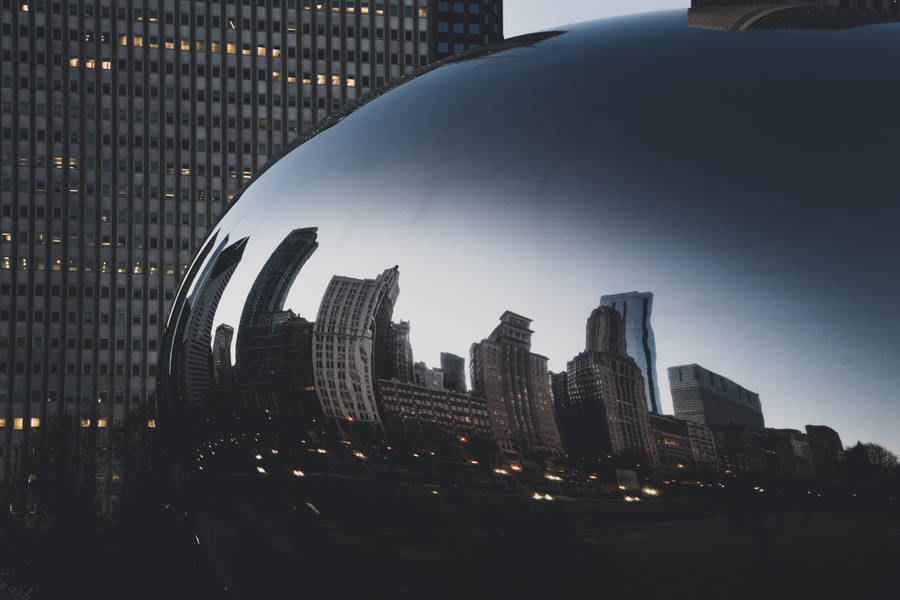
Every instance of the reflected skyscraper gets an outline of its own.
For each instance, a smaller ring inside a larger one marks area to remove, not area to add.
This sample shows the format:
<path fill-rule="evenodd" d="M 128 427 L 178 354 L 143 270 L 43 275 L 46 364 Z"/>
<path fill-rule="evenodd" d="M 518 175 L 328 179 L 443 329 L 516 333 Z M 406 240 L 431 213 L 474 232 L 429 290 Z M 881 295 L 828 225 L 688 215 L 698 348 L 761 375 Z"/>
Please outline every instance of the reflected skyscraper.
<path fill-rule="evenodd" d="M 635 360 L 643 375 L 648 411 L 658 414 L 662 413 L 656 370 L 656 351 L 654 334 L 651 324 L 653 297 L 651 292 L 632 292 L 601 296 L 600 305 L 616 309 L 624 320 L 625 328 L 625 350 L 629 356 Z"/>
<path fill-rule="evenodd" d="M 375 382 L 380 370 L 379 363 L 390 360 L 387 351 L 391 314 L 399 291 L 399 271 L 397 266 L 386 270 L 374 279 L 360 279 L 338 276 L 332 278 L 323 297 L 313 329 L 313 346 L 315 354 L 314 370 L 317 393 L 325 416 L 367 423 L 381 424 Z"/>
<path fill-rule="evenodd" d="M 896 0 L 692 0 L 692 5 L 688 12 L 688 25 L 701 28 L 734 31 L 764 30 L 768 29 L 837 30 L 865 25 L 900 21 L 900 13 Z"/>
<path fill-rule="evenodd" d="M 746 389 L 732 381 L 697 364 L 669 367 L 668 374 L 675 415 L 678 418 L 705 424 L 711 426 L 748 426 L 760 431 L 764 426 L 764 422 L 759 395 Z"/>
<path fill-rule="evenodd" d="M 559 407 L 563 437 L 569 454 L 591 458 L 611 452 L 618 454 L 629 452 L 643 453 L 652 464 L 658 463 L 658 456 L 652 433 L 646 399 L 644 378 L 636 361 L 625 352 L 626 326 L 618 311 L 608 306 L 601 306 L 593 311 L 587 323 L 586 350 L 568 362 L 566 382 L 567 405 Z"/>
<path fill-rule="evenodd" d="M 191 402 L 197 403 L 202 400 L 213 382 L 212 329 L 215 313 L 223 293 L 242 257 L 248 238 L 244 238 L 233 244 L 222 249 L 229 240 L 226 235 L 215 252 L 209 267 L 201 275 L 194 293 L 189 297 L 186 304 L 187 322 L 184 332 L 186 387 L 186 393 Z"/>
<path fill-rule="evenodd" d="M 234 335 L 234 328 L 226 324 L 221 324 L 216 329 L 213 344 L 213 368 L 214 382 L 218 385 L 225 385 L 233 383 L 233 367 L 231 351 L 231 347 Z"/>
<path fill-rule="evenodd" d="M 405 383 L 410 383 L 415 382 L 413 353 L 409 337 L 410 331 L 410 322 L 401 320 L 399 323 L 391 323 L 390 330 L 389 351 L 392 363 L 391 366 L 390 378 Z"/>
<path fill-rule="evenodd" d="M 500 318 L 500 323 L 487 338 L 472 345 L 470 354 L 473 395 L 486 398 L 495 439 L 501 451 L 509 455 L 528 455 L 531 451 L 548 455 L 561 454 L 562 446 L 553 409 L 553 403 L 546 357 L 531 352 L 531 320 L 507 310 Z"/>
<path fill-rule="evenodd" d="M 441 352 L 440 357 L 444 386 L 446 389 L 465 393 L 467 389 L 465 375 L 465 358 L 448 352 Z"/>
<path fill-rule="evenodd" d="M 252 329 L 256 328 L 263 315 L 282 312 L 285 300 L 300 269 L 318 246 L 316 227 L 296 229 L 291 231 L 272 253 L 267 260 L 254 281 L 243 307 L 237 334 L 237 360 L 239 369 L 243 353 L 247 351 Z"/>
<path fill-rule="evenodd" d="M 429 368 L 425 362 L 420 361 L 415 363 L 413 368 L 415 381 L 416 385 L 434 390 L 440 390 L 444 389 L 444 375 L 440 368 Z"/>

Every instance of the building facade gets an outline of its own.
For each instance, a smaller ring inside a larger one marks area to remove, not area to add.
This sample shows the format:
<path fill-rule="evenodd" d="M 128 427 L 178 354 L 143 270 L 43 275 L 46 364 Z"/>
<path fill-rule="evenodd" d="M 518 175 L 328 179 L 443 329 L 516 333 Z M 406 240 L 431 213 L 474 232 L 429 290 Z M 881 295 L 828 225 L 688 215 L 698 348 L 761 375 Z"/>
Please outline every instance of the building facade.
<path fill-rule="evenodd" d="M 531 320 L 507 310 L 500 318 L 500 323 L 487 338 L 472 345 L 470 356 L 472 393 L 487 401 L 493 433 L 501 452 L 514 456 L 547 455 L 553 456 L 561 454 L 562 447 L 554 412 L 546 357 L 531 352 Z"/>
<path fill-rule="evenodd" d="M 746 425 L 759 430 L 763 429 L 764 422 L 759 395 L 744 388 L 724 377 L 695 364 L 670 367 L 668 371 L 669 383 L 676 417 L 710 426 L 724 426 L 728 425 L 741 426 Z"/>
<path fill-rule="evenodd" d="M 385 419 L 391 434 L 425 442 L 457 442 L 490 441 L 492 436 L 486 399 L 444 389 L 433 389 L 394 380 L 378 380 Z"/>
<path fill-rule="evenodd" d="M 0 469 L 6 471 L 11 456 L 38 446 L 41 419 L 62 410 L 93 422 L 119 422 L 128 411 L 154 404 L 158 345 L 163 323 L 180 280 L 210 228 L 235 197 L 242 185 L 302 133 L 342 106 L 450 52 L 502 39 L 502 2 L 467 2 L 335 0 L 289 0 L 265 2 L 138 2 L 25 0 L 0 4 L 0 372 Z"/>
<path fill-rule="evenodd" d="M 390 378 L 405 383 L 415 383 L 414 364 L 413 352 L 410 341 L 410 322 L 401 320 L 399 323 L 391 323 L 390 329 L 389 350 L 392 363 L 391 366 Z"/>
<path fill-rule="evenodd" d="M 678 419 L 670 416 L 650 414 L 649 416 L 654 438 L 662 467 L 672 473 L 679 473 L 686 470 L 695 473 L 716 474 L 719 470 L 719 464 L 713 435 L 710 429 L 704 425 Z"/>
<path fill-rule="evenodd" d="M 644 378 L 646 398 L 649 412 L 657 414 L 662 414 L 656 367 L 656 356 L 655 339 L 650 320 L 652 311 L 653 294 L 649 292 L 633 292 L 602 296 L 600 304 L 617 310 L 623 319 L 625 326 L 625 349 L 628 355 L 635 360 Z"/>
<path fill-rule="evenodd" d="M 444 389 L 444 381 L 443 372 L 438 368 L 429 368 L 425 362 L 420 361 L 413 364 L 414 380 L 416 385 L 430 389 L 437 390 Z"/>
<path fill-rule="evenodd" d="M 324 414 L 332 418 L 381 425 L 381 416 L 378 407 L 376 379 L 389 377 L 389 368 L 379 374 L 381 360 L 376 356 L 383 345 L 382 355 L 388 360 L 387 344 L 390 330 L 390 317 L 399 292 L 399 272 L 397 266 L 386 270 L 374 279 L 362 279 L 334 276 L 328 286 L 321 303 L 313 329 L 314 369 L 316 391 Z"/>
<path fill-rule="evenodd" d="M 658 464 L 658 455 L 649 420 L 643 376 L 637 364 L 625 351 L 625 324 L 618 311 L 610 307 L 602 306 L 594 310 L 588 320 L 586 350 L 567 363 L 567 390 L 568 404 L 565 413 L 563 438 L 567 441 L 569 454 L 588 458 L 601 456 L 610 452 L 617 454 L 632 453 L 645 455 L 651 464 Z"/>
<path fill-rule="evenodd" d="M 440 356 L 441 368 L 443 376 L 444 387 L 449 390 L 465 393 L 467 389 L 465 371 L 465 358 L 451 353 L 441 352 Z"/>

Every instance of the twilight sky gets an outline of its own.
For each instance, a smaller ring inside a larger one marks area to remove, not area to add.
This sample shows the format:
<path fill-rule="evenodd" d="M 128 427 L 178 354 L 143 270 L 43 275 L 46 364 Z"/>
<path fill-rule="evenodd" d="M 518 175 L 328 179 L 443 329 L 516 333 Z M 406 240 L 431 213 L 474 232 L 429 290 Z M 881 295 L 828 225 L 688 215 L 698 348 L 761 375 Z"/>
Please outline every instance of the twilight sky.
<path fill-rule="evenodd" d="M 504 33 L 506 38 L 589 20 L 634 13 L 688 7 L 691 0 L 555 0 L 551 3 L 541 0 L 504 0 Z"/>
<path fill-rule="evenodd" d="M 294 227 L 319 227 L 319 247 L 300 272 L 285 306 L 312 320 L 332 274 L 369 279 L 398 264 L 401 289 L 393 320 L 410 320 L 414 357 L 437 367 L 441 350 L 468 357 L 470 344 L 487 336 L 507 308 L 533 319 L 533 351 L 548 357 L 551 370 L 560 371 L 584 346 L 585 321 L 602 295 L 637 290 L 655 293 L 653 318 L 663 410 L 672 413 L 666 368 L 696 362 L 760 394 L 767 427 L 802 429 L 807 423 L 834 426 L 846 445 L 869 440 L 900 451 L 900 347 L 900 207 L 895 198 L 900 185 L 895 134 L 900 130 L 900 65 L 888 58 L 900 52 L 900 24 L 831 32 L 722 32 L 687 27 L 684 10 L 598 22 L 529 45 L 442 66 L 377 98 L 294 150 L 261 175 L 216 227 L 233 240 L 251 236 L 213 323 L 236 325 L 246 293 L 269 253 Z"/>

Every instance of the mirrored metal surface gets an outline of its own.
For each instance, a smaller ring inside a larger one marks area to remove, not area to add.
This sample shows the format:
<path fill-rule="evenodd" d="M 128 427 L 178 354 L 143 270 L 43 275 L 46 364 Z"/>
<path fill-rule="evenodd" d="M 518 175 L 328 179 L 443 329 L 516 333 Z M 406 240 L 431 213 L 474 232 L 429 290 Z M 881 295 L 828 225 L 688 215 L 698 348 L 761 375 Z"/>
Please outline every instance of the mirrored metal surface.
<path fill-rule="evenodd" d="M 898 332 L 897 156 L 900 27 L 888 24 L 838 31 L 768 31 L 729 33 L 690 26 L 683 10 L 596 22 L 514 40 L 431 67 L 330 122 L 255 178 L 212 231 L 186 277 L 168 321 L 162 369 L 159 424 L 179 498 L 227 587 L 242 594 L 285 591 L 294 577 L 341 573 L 342 560 L 362 575 L 388 560 L 446 561 L 513 551 L 521 567 L 537 560 L 569 561 L 574 528 L 605 519 L 626 518 L 581 498 L 621 498 L 621 471 L 629 470 L 638 488 L 661 477 L 642 371 L 626 352 L 623 314 L 598 307 L 602 294 L 652 289 L 658 367 L 707 361 L 761 394 L 767 423 L 833 420 L 845 407 L 849 384 L 822 379 L 848 361 L 870 374 L 852 390 L 871 411 L 898 381 L 893 349 Z M 565 414 L 548 372 L 567 372 L 589 397 L 603 368 L 623 386 L 621 428 L 598 411 Z M 541 544 L 514 549 L 511 531 Z M 665 389 L 657 409 L 672 412 Z M 859 316 L 861 295 L 873 300 Z"/>

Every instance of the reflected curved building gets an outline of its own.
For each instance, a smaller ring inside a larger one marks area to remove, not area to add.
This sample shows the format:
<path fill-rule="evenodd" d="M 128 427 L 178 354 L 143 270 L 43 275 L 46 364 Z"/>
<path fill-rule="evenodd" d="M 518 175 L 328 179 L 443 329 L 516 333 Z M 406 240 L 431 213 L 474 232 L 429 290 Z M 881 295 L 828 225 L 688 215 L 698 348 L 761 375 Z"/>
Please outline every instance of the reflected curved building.
<path fill-rule="evenodd" d="M 158 423 L 176 502 L 224 585 L 240 596 L 291 596 L 301 579 L 313 591 L 345 594 L 394 589 L 396 578 L 423 595 L 444 572 L 448 590 L 496 596 L 549 583 L 544 574 L 565 566 L 573 586 L 605 560 L 574 547 L 590 523 L 629 520 L 617 482 L 656 482 L 658 457 L 647 409 L 667 405 L 631 353 L 668 365 L 701 363 L 740 381 L 766 397 L 766 422 L 798 428 L 823 407 L 843 406 L 850 393 L 869 399 L 885 397 L 900 384 L 891 361 L 900 332 L 896 270 L 896 188 L 900 31 L 893 23 L 857 27 L 856 17 L 827 13 L 853 28 L 747 34 L 708 30 L 693 12 L 675 11 L 599 21 L 517 38 L 445 60 L 404 78 L 324 123 L 253 179 L 212 231 L 178 291 L 165 331 Z M 652 290 L 655 345 L 646 330 L 631 338 L 618 306 L 597 308 L 597 299 L 630 288 Z M 856 305 L 860 288 L 879 299 L 848 325 L 846 307 Z M 863 364 L 869 377 L 821 377 Z M 471 390 L 461 373 L 468 353 Z M 596 309 L 586 340 L 584 320 Z M 511 569 L 499 582 L 497 568 Z"/>

